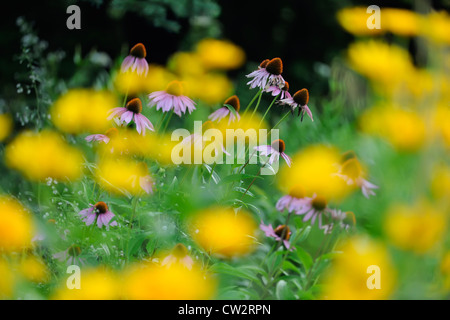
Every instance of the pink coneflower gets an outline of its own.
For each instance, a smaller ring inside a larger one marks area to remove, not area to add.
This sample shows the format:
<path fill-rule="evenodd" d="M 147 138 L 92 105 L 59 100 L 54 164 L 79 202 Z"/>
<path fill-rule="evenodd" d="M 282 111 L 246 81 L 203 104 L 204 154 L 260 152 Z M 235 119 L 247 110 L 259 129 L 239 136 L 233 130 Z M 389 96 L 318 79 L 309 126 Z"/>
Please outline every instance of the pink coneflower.
<path fill-rule="evenodd" d="M 281 225 L 277 226 L 274 230 L 271 224 L 267 225 L 267 226 L 262 223 L 260 225 L 260 229 L 264 232 L 267 237 L 271 237 L 278 241 L 282 241 L 284 245 L 287 249 L 290 249 L 290 245 L 289 241 L 291 234 L 290 228 L 285 225 Z"/>
<path fill-rule="evenodd" d="M 299 211 L 305 207 L 309 203 L 305 198 L 305 190 L 301 186 L 297 185 L 290 190 L 289 194 L 282 197 L 278 201 L 276 205 L 276 209 L 281 212 L 288 209 L 288 212 L 294 212 Z"/>
<path fill-rule="evenodd" d="M 79 213 L 83 218 L 83 222 L 85 222 L 87 226 L 91 225 L 97 217 L 97 225 L 100 229 L 104 224 L 108 230 L 110 226 L 117 226 L 117 221 L 110 222 L 115 215 L 111 211 L 110 212 L 106 203 L 100 201 L 93 205 L 89 208 L 81 211 Z"/>
<path fill-rule="evenodd" d="M 355 185 L 360 188 L 364 196 L 368 198 L 372 195 L 376 195 L 373 189 L 377 189 L 379 187 L 364 179 L 363 175 L 363 171 L 359 162 L 356 158 L 352 158 L 345 161 L 340 168 L 337 175 L 346 181 L 348 185 Z"/>
<path fill-rule="evenodd" d="M 162 109 L 163 112 L 168 112 L 172 110 L 176 114 L 180 117 L 182 113 L 185 114 L 187 110 L 190 113 L 197 108 L 195 108 L 195 102 L 188 97 L 182 94 L 184 93 L 183 87 L 180 81 L 174 80 L 168 84 L 166 90 L 162 91 L 157 91 L 152 93 L 148 96 L 150 100 L 148 104 L 150 106 L 156 105 L 156 110 Z"/>
<path fill-rule="evenodd" d="M 273 164 L 274 161 L 278 161 L 281 154 L 281 156 L 286 162 L 286 163 L 290 168 L 291 164 L 291 160 L 290 157 L 286 154 L 284 153 L 285 149 L 285 143 L 282 139 L 278 139 L 273 141 L 271 145 L 263 145 L 254 147 L 255 150 L 260 152 L 260 155 L 265 156 L 270 156 L 269 160 L 268 161 L 269 164 Z"/>
<path fill-rule="evenodd" d="M 240 102 L 239 98 L 235 95 L 234 95 L 230 97 L 224 102 L 224 106 L 220 108 L 214 112 L 210 115 L 209 115 L 208 119 L 214 121 L 218 120 L 218 122 L 224 118 L 228 116 L 229 116 L 229 123 L 236 120 L 240 121 L 239 109 L 240 111 Z M 229 109 L 230 108 L 225 105 L 228 105 L 234 108 L 236 115 Z"/>
<path fill-rule="evenodd" d="M 81 249 L 79 246 L 73 245 L 72 244 L 67 250 L 53 254 L 52 257 L 62 262 L 66 262 L 67 265 L 85 265 L 85 260 L 81 258 L 80 257 L 81 253 Z"/>
<path fill-rule="evenodd" d="M 272 86 L 268 87 L 265 91 L 271 93 L 273 97 L 280 95 L 279 97 L 280 101 L 282 99 L 286 99 L 291 98 L 291 96 L 289 92 L 289 84 L 286 80 L 285 82 L 285 86 L 282 88 L 281 88 L 277 86 Z"/>
<path fill-rule="evenodd" d="M 194 263 L 193 259 L 189 256 L 189 253 L 187 248 L 182 244 L 177 244 L 172 250 L 172 252 L 162 260 L 161 265 L 169 267 L 171 264 L 175 263 L 179 263 L 183 265 L 190 270 L 191 270 Z"/>
<path fill-rule="evenodd" d="M 299 215 L 304 215 L 303 222 L 311 221 L 311 225 L 314 225 L 315 221 L 318 220 L 319 228 L 324 230 L 325 226 L 322 223 L 323 215 L 327 215 L 331 214 L 332 210 L 328 208 L 327 204 L 327 200 L 322 196 L 314 194 L 312 198 L 305 198 L 306 201 L 304 206 L 299 210 L 294 212 Z"/>
<path fill-rule="evenodd" d="M 271 86 L 275 86 L 281 88 L 285 87 L 285 81 L 281 75 L 283 71 L 283 64 L 281 59 L 277 57 L 269 61 L 268 59 L 263 61 L 258 68 L 258 69 L 246 76 L 253 79 L 247 83 L 251 89 L 258 87 L 261 89 L 266 90 Z"/>
<path fill-rule="evenodd" d="M 133 189 L 135 185 L 137 180 L 141 188 L 148 194 L 153 194 L 153 188 L 155 183 L 154 182 L 152 178 L 148 173 L 148 168 L 146 162 L 142 162 L 138 164 L 140 173 L 140 176 L 134 175 L 130 177 L 132 184 Z"/>
<path fill-rule="evenodd" d="M 145 58 L 146 56 L 146 51 L 145 47 L 142 43 L 138 43 L 130 50 L 130 54 L 125 58 L 121 66 L 121 73 L 127 72 L 130 68 L 133 72 L 137 70 L 137 74 L 140 75 L 145 72 L 145 76 L 147 75 L 149 68 L 148 64 Z"/>
<path fill-rule="evenodd" d="M 337 226 L 346 231 L 347 231 L 352 227 L 356 225 L 356 221 L 354 213 L 350 211 L 348 212 L 341 211 L 341 210 L 334 209 L 330 211 L 330 216 L 331 222 L 324 226 L 324 233 L 328 234 L 332 232 L 335 227 Z"/>
<path fill-rule="evenodd" d="M 290 106 L 293 113 L 297 107 L 298 109 L 298 115 L 302 115 L 301 119 L 303 122 L 303 118 L 305 111 L 312 121 L 314 121 L 313 118 L 312 114 L 307 104 L 309 101 L 309 94 L 308 90 L 304 88 L 296 92 L 292 97 L 283 99 L 278 102 L 281 104 L 286 104 Z"/>
<path fill-rule="evenodd" d="M 151 122 L 145 116 L 141 114 L 142 110 L 142 101 L 138 98 L 134 98 L 127 103 L 125 107 L 120 107 L 110 110 L 110 114 L 107 120 L 110 120 L 115 117 L 119 118 L 120 123 L 124 122 L 128 124 L 133 120 L 135 121 L 137 133 L 145 135 L 146 129 L 153 131 L 155 130 Z"/>
<path fill-rule="evenodd" d="M 115 128 L 110 128 L 104 133 L 106 134 L 98 134 L 90 135 L 85 138 L 85 140 L 89 142 L 93 141 L 97 141 L 104 142 L 105 144 L 109 143 L 110 139 L 117 136 L 118 134 L 118 130 Z"/>

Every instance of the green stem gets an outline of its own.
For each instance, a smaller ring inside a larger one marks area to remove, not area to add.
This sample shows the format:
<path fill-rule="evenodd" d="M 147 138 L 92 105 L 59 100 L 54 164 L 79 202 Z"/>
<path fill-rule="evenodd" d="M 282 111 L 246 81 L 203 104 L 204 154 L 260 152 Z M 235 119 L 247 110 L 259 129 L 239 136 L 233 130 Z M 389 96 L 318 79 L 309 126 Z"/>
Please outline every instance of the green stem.
<path fill-rule="evenodd" d="M 243 114 L 244 115 L 246 114 L 250 107 L 259 95 L 262 94 L 262 89 L 260 89 L 255 95 L 247 106 Z"/>
<path fill-rule="evenodd" d="M 170 121 L 174 113 L 175 112 L 171 112 L 167 120 L 162 133 L 165 133 L 169 124 Z"/>
<path fill-rule="evenodd" d="M 258 98 L 258 101 L 255 107 L 255 109 L 254 109 L 250 119 L 252 119 L 258 108 L 260 104 L 262 95 L 262 90 L 261 93 Z"/>
<path fill-rule="evenodd" d="M 156 132 L 160 132 L 159 131 L 163 123 L 165 118 L 166 118 L 167 114 L 168 113 L 163 113 L 160 120 L 159 121 L 156 127 Z"/>
<path fill-rule="evenodd" d="M 259 124 L 259 126 L 260 128 L 265 118 L 273 105 L 278 97 L 279 97 L 280 94 L 278 94 L 273 100 L 266 111 L 261 120 Z"/>

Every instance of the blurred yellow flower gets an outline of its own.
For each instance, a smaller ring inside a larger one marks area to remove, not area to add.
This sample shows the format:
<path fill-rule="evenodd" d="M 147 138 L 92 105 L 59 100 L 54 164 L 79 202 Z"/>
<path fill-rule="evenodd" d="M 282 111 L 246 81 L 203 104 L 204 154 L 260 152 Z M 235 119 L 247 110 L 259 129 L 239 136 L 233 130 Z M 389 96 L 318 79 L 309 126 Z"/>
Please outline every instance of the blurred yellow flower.
<path fill-rule="evenodd" d="M 62 131 L 73 134 L 88 132 L 104 132 L 110 127 L 110 123 L 107 119 L 109 110 L 117 106 L 117 100 L 111 93 L 104 91 L 97 91 L 89 89 L 72 89 L 58 99 L 50 109 L 51 118 L 56 127 Z"/>
<path fill-rule="evenodd" d="M 89 269 L 82 268 L 80 272 L 80 289 L 74 288 L 70 290 L 67 286 L 67 282 L 70 281 L 69 276 L 64 277 L 60 286 L 53 294 L 52 299 L 55 300 L 116 300 L 121 298 L 120 284 L 116 281 L 119 276 L 103 268 Z"/>
<path fill-rule="evenodd" d="M 397 204 L 392 206 L 386 213 L 385 228 L 386 233 L 391 242 L 396 246 L 405 250 L 410 250 L 417 253 L 422 254 L 427 252 L 434 248 L 443 238 L 446 228 L 447 223 L 445 215 L 428 203 L 422 202 L 412 206 Z"/>
<path fill-rule="evenodd" d="M 236 212 L 231 208 L 219 207 L 213 207 L 201 211 L 194 215 L 191 221 L 190 232 L 194 240 L 207 252 L 211 254 L 226 258 L 244 255 L 253 251 L 255 242 L 255 234 L 257 230 L 257 224 L 251 215 L 247 212 L 243 210 Z"/>
<path fill-rule="evenodd" d="M 101 187 L 110 192 L 120 195 L 138 195 L 144 193 L 146 189 L 142 186 L 141 179 L 149 176 L 148 168 L 133 160 L 126 158 L 117 158 L 105 157 L 99 161 L 95 175 L 97 180 Z"/>
<path fill-rule="evenodd" d="M 403 36 L 413 36 L 418 34 L 420 29 L 422 17 L 418 14 L 412 11 L 403 9 L 393 8 L 383 8 L 381 11 L 381 28 L 392 33 L 397 34 Z"/>
<path fill-rule="evenodd" d="M 432 129 L 436 135 L 440 136 L 443 142 L 446 147 L 450 148 L 450 105 L 446 105 L 444 103 L 437 105 L 434 111 L 433 118 L 433 124 Z"/>
<path fill-rule="evenodd" d="M 244 64 L 245 60 L 245 52 L 238 46 L 228 41 L 213 39 L 204 39 L 197 44 L 196 51 L 203 65 L 208 69 L 222 69 L 226 70 L 231 69 L 236 69 L 240 67 Z"/>
<path fill-rule="evenodd" d="M 404 151 L 415 151 L 422 147 L 426 138 L 426 129 L 424 121 L 416 112 L 402 109 L 396 106 L 390 105 L 379 105 L 368 109 L 362 114 L 359 120 L 360 129 L 369 134 L 376 135 L 388 140 L 395 148 Z"/>
<path fill-rule="evenodd" d="M 338 168 L 341 158 L 338 150 L 334 148 L 321 145 L 312 145 L 297 153 L 292 158 L 292 164 L 290 168 L 285 166 L 280 169 L 278 183 L 279 187 L 284 193 L 288 194 L 291 189 L 298 185 L 303 187 L 307 196 L 311 196 L 315 194 L 325 197 L 328 201 L 341 199 L 351 191 L 344 179 L 337 176 Z"/>
<path fill-rule="evenodd" d="M 233 90 L 233 85 L 227 76 L 219 73 L 205 73 L 207 74 L 196 76 L 185 76 L 182 78 L 188 89 L 190 97 L 199 99 L 206 103 L 210 105 L 214 105 L 223 102 L 230 95 Z"/>
<path fill-rule="evenodd" d="M 43 261 L 39 258 L 35 256 L 28 256 L 20 260 L 19 268 L 20 274 L 26 279 L 30 281 L 39 283 L 40 282 L 44 282 L 48 280 L 49 273 L 47 268 Z"/>
<path fill-rule="evenodd" d="M 341 10 L 337 13 L 337 19 L 340 24 L 346 31 L 355 35 L 376 35 L 384 32 L 383 24 L 381 29 L 369 29 L 367 26 L 367 21 L 371 14 L 372 13 L 367 13 L 367 7 L 353 7 L 351 8 L 345 8 Z M 383 19 L 382 23 L 384 23 Z"/>
<path fill-rule="evenodd" d="M 443 200 L 450 204 L 450 167 L 443 164 L 439 164 L 434 166 L 432 171 L 431 188 L 432 195 L 437 199 Z"/>
<path fill-rule="evenodd" d="M 168 63 L 169 68 L 178 75 L 183 76 L 200 76 L 204 74 L 205 70 L 198 54 L 190 52 L 178 52 L 172 55 Z"/>
<path fill-rule="evenodd" d="M 9 252 L 14 251 L 19 251 L 30 246 L 34 229 L 31 215 L 29 213 L 19 202 L 12 198 L 5 196 L 0 196 L 0 253 L 3 251 Z"/>
<path fill-rule="evenodd" d="M 414 67 L 407 51 L 400 47 L 393 45 L 389 45 L 380 41 L 370 40 L 372 41 L 358 42 L 351 44 L 348 50 L 348 59 L 351 66 L 358 72 L 376 83 L 387 87 L 396 86 L 405 81 L 414 70 Z"/>
<path fill-rule="evenodd" d="M 392 294 L 396 276 L 391 263 L 387 250 L 385 246 L 366 237 L 360 236 L 353 236 L 344 243 L 339 250 L 343 252 L 336 256 L 329 271 L 326 275 L 324 283 L 324 290 L 322 294 L 322 299 L 337 300 L 381 300 L 388 299 Z"/>
<path fill-rule="evenodd" d="M 132 300 L 205 300 L 214 298 L 216 291 L 216 280 L 210 275 L 194 264 L 191 269 L 180 263 L 172 263 L 163 266 L 155 264 L 141 264 L 133 267 L 125 278 L 125 298 Z"/>
<path fill-rule="evenodd" d="M 422 34 L 428 38 L 435 43 L 442 44 L 450 44 L 450 15 L 444 11 L 438 12 L 433 12 L 425 17 L 422 26 Z"/>
<path fill-rule="evenodd" d="M 0 300 L 3 300 L 12 299 L 13 297 L 15 281 L 15 275 L 12 271 L 8 262 L 0 257 L 0 276 L 1 274 L 0 281 Z"/>
<path fill-rule="evenodd" d="M 10 134 L 12 130 L 13 124 L 12 118 L 11 115 L 7 114 L 0 114 L 0 142 L 4 141 Z"/>
<path fill-rule="evenodd" d="M 59 134 L 51 131 L 44 131 L 37 133 L 26 131 L 17 136 L 5 149 L 5 161 L 8 166 L 19 171 L 26 176 L 29 180 L 43 181 L 49 177 L 58 180 L 74 180 L 79 178 L 82 174 L 83 155 L 79 150 L 69 145 L 63 140 Z"/>

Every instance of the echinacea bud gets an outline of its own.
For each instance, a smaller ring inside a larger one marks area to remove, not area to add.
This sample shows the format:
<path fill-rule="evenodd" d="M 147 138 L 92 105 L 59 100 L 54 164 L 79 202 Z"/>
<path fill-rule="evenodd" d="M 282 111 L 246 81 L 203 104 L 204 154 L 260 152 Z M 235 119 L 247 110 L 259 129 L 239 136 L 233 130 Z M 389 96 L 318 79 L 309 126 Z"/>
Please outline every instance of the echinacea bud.
<path fill-rule="evenodd" d="M 234 95 L 230 97 L 223 103 L 226 104 L 230 105 L 237 111 L 235 112 L 239 112 L 240 108 L 240 102 L 239 98 L 235 95 Z"/>
<path fill-rule="evenodd" d="M 266 68 L 268 63 L 271 61 L 268 59 L 266 59 L 262 61 L 260 65 L 261 68 Z"/>
<path fill-rule="evenodd" d="M 106 213 L 108 211 L 108 207 L 105 202 L 99 201 L 101 202 L 97 202 L 94 206 L 97 212 L 97 213 L 102 214 Z"/>
<path fill-rule="evenodd" d="M 285 150 L 285 142 L 283 140 L 279 139 L 272 141 L 271 147 L 276 150 L 280 153 L 284 152 Z"/>
<path fill-rule="evenodd" d="M 301 106 L 304 106 L 308 104 L 309 100 L 309 93 L 307 89 L 305 88 L 303 88 L 295 93 L 293 97 L 294 101 Z"/>
<path fill-rule="evenodd" d="M 281 225 L 274 229 L 274 233 L 278 236 L 283 240 L 289 240 L 291 233 L 290 229 L 288 226 L 284 225 Z"/>
<path fill-rule="evenodd" d="M 139 43 L 134 46 L 133 47 L 130 51 L 130 55 L 131 55 L 137 58 L 141 58 L 141 59 L 146 57 L 146 51 L 145 46 L 141 43 Z"/>
<path fill-rule="evenodd" d="M 270 60 L 267 65 L 266 67 L 266 71 L 273 75 L 278 75 L 282 74 L 283 70 L 283 64 L 281 59 L 279 58 L 275 58 L 271 60 Z"/>
<path fill-rule="evenodd" d="M 171 81 L 167 86 L 165 91 L 169 94 L 173 95 L 174 96 L 179 96 L 183 95 L 183 87 L 180 81 L 174 80 L 175 81 Z"/>
<path fill-rule="evenodd" d="M 126 104 L 126 108 L 130 111 L 136 114 L 138 114 L 142 112 L 142 103 L 140 99 L 139 98 L 135 98 L 131 100 Z"/>
<path fill-rule="evenodd" d="M 323 211 L 327 206 L 327 201 L 325 198 L 325 197 L 318 195 L 320 196 L 316 196 L 312 201 L 312 206 L 315 210 L 319 211 Z"/>

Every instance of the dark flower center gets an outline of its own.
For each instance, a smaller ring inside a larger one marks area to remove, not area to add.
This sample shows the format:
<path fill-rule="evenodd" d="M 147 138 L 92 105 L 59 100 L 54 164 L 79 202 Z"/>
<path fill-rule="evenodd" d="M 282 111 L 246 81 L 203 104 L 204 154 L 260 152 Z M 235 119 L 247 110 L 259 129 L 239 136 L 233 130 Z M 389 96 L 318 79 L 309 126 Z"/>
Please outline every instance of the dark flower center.
<path fill-rule="evenodd" d="M 260 65 L 261 68 L 266 68 L 268 63 L 271 61 L 268 59 L 266 59 L 262 61 Z"/>
<path fill-rule="evenodd" d="M 289 91 L 289 83 L 286 81 L 285 80 L 285 84 L 283 88 L 281 89 L 284 91 Z"/>
<path fill-rule="evenodd" d="M 281 225 L 274 229 L 274 233 L 283 240 L 289 240 L 291 233 L 290 228 L 285 225 Z"/>
<path fill-rule="evenodd" d="M 130 50 L 130 54 L 135 57 L 137 58 L 141 58 L 141 59 L 146 57 L 146 51 L 145 47 L 142 43 L 138 43 Z"/>
<path fill-rule="evenodd" d="M 309 94 L 308 90 L 304 88 L 298 91 L 294 94 L 293 99 L 295 102 L 301 106 L 304 106 L 308 104 L 309 100 Z"/>
<path fill-rule="evenodd" d="M 278 151 L 280 153 L 284 152 L 285 150 L 285 142 L 283 140 L 279 139 L 272 141 L 271 147 Z"/>
<path fill-rule="evenodd" d="M 312 201 L 312 207 L 317 211 L 323 211 L 327 206 L 327 202 L 325 198 L 326 197 L 320 196 L 316 196 Z"/>
<path fill-rule="evenodd" d="M 280 75 L 283 71 L 283 64 L 281 59 L 279 58 L 275 58 L 271 60 L 268 63 L 266 67 L 266 71 L 273 75 Z"/>
<path fill-rule="evenodd" d="M 94 206 L 98 214 L 103 214 L 107 212 L 108 211 L 108 207 L 105 202 L 100 202 L 102 201 L 98 202 L 94 205 Z"/>
<path fill-rule="evenodd" d="M 240 102 L 239 98 L 235 95 L 234 95 L 230 97 L 223 103 L 226 104 L 230 105 L 238 112 L 240 109 Z"/>
<path fill-rule="evenodd" d="M 126 108 L 130 111 L 136 114 L 138 114 L 142 112 L 142 103 L 140 99 L 139 98 L 135 98 L 131 100 L 126 104 Z"/>
<path fill-rule="evenodd" d="M 72 245 L 74 246 L 69 247 L 67 252 L 68 252 L 69 255 L 73 257 L 79 256 L 81 253 L 81 248 L 78 246 Z"/>
<path fill-rule="evenodd" d="M 188 250 L 183 244 L 179 243 L 172 249 L 172 253 L 175 257 L 180 258 L 182 258 L 188 255 Z"/>

